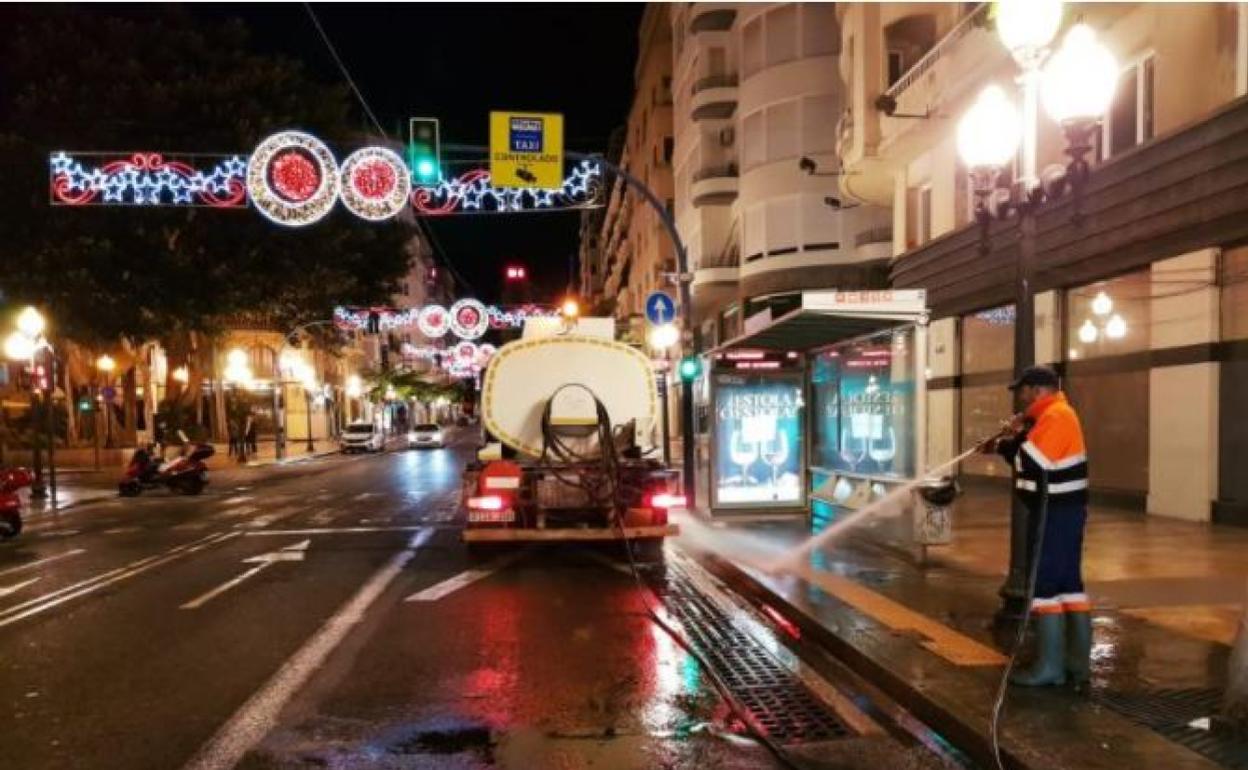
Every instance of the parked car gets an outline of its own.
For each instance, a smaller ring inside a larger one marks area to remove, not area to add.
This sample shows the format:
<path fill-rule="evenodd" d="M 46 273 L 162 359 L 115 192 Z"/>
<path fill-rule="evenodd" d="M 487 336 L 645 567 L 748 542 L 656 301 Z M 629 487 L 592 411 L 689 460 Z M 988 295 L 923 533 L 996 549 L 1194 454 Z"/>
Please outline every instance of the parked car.
<path fill-rule="evenodd" d="M 365 452 L 379 452 L 383 450 L 385 441 L 384 435 L 379 427 L 371 423 L 361 423 L 350 423 L 341 435 L 341 449 L 344 453 Z"/>
<path fill-rule="evenodd" d="M 418 424 L 408 433 L 407 444 L 409 449 L 422 447 L 441 448 L 445 447 L 444 433 L 437 424 Z"/>

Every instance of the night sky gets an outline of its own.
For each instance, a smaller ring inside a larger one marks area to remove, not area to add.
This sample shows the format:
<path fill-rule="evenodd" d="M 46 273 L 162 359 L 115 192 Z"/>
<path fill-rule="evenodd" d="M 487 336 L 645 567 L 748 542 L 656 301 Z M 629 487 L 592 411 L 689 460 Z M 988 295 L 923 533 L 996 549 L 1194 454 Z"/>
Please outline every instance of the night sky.
<path fill-rule="evenodd" d="M 315 13 L 377 117 L 393 138 L 405 134 L 407 116 L 440 117 L 443 143 L 488 144 L 488 113 L 492 108 L 564 112 L 566 147 L 583 151 L 604 151 L 611 131 L 625 122 L 632 95 L 641 4 L 359 4 L 314 4 Z M 441 250 L 484 300 L 497 297 L 503 268 L 510 261 L 527 264 L 534 281 L 534 299 L 556 299 L 568 282 L 569 262 L 577 250 L 577 213 L 463 216 L 432 223 Z M 208 18 L 239 17 L 253 30 L 254 48 L 303 60 L 316 78 L 339 83 L 342 76 L 302 4 L 208 4 L 191 6 L 192 13 Z"/>

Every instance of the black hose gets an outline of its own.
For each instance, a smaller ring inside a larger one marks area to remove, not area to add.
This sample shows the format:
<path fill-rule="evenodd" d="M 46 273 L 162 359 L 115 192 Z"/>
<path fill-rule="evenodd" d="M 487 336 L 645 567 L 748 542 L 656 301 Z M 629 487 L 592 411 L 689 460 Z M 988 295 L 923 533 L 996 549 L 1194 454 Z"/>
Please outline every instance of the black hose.
<path fill-rule="evenodd" d="M 1008 690 L 1009 679 L 1014 669 L 1025 638 L 1027 627 L 1031 617 L 1039 565 L 1042 554 L 1047 515 L 1048 499 L 1048 483 L 1047 472 L 1042 470 L 1041 493 L 1038 521 L 1038 530 L 1033 557 L 1029 566 L 1028 580 L 1025 589 L 1025 608 L 1012 648 L 1007 665 L 1000 679 L 991 713 L 990 734 L 993 756 L 998 770 L 1005 770 L 1000 749 L 1000 720 Z"/>

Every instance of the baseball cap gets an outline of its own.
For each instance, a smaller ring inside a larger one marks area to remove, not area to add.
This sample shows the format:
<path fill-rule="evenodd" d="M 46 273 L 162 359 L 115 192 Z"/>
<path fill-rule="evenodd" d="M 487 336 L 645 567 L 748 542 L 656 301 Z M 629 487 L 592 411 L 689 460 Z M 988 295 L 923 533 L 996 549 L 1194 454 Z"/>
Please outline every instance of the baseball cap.
<path fill-rule="evenodd" d="M 1053 369 L 1047 366 L 1033 366 L 1025 369 L 1019 377 L 1010 384 L 1009 389 L 1015 390 L 1026 385 L 1059 388 L 1059 377 Z"/>

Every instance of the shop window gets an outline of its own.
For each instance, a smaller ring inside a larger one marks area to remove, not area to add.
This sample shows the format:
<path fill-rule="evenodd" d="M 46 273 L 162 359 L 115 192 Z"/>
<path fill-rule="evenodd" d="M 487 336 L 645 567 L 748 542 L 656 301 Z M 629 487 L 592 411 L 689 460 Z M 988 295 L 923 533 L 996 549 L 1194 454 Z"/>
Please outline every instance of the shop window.
<path fill-rule="evenodd" d="M 960 370 L 964 379 L 960 395 L 959 434 L 961 450 L 965 451 L 998 430 L 1000 421 L 1013 413 L 1013 399 L 1007 388 L 1013 371 L 1015 313 L 1013 305 L 989 309 L 964 316 L 960 320 Z M 995 457 L 973 456 L 963 463 L 962 472 L 974 475 L 1003 476 L 1010 474 L 1008 467 Z"/>
<path fill-rule="evenodd" d="M 1074 361 L 1141 351 L 1149 349 L 1150 311 L 1153 283 L 1148 270 L 1135 272 L 1118 278 L 1068 290 L 1066 301 L 1067 359 Z"/>
<path fill-rule="evenodd" d="M 1248 245 L 1223 251 L 1220 282 L 1222 287 L 1221 307 L 1222 319 L 1222 338 L 1226 340 L 1241 340 L 1248 339 Z"/>

